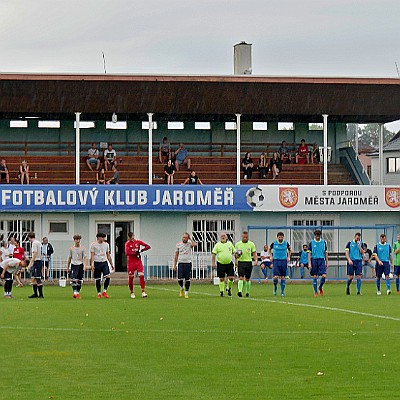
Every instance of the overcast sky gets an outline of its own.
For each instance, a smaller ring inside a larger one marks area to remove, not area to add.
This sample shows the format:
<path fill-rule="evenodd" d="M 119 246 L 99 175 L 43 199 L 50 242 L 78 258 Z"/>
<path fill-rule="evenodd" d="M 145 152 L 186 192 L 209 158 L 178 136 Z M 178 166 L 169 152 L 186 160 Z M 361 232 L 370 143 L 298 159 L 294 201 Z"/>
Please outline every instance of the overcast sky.
<path fill-rule="evenodd" d="M 107 73 L 174 74 L 233 74 L 233 45 L 243 40 L 253 44 L 253 73 L 257 75 L 360 76 L 396 77 L 395 60 L 400 64 L 400 0 L 204 0 L 200 1 L 180 0 L 115 0 L 111 1 L 97 0 L 1 0 L 0 5 L 0 72 L 66 72 L 103 73 L 102 51 L 105 53 Z"/>

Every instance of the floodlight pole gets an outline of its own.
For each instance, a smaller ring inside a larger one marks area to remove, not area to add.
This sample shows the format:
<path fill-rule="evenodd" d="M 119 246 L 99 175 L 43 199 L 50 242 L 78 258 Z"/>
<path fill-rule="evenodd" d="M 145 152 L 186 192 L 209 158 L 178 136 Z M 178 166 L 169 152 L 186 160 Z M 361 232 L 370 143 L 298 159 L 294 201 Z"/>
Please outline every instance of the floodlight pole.
<path fill-rule="evenodd" d="M 80 117 L 81 113 L 79 112 L 75 112 L 75 141 L 76 141 L 75 146 L 75 183 L 76 185 L 80 185 Z"/>
<path fill-rule="evenodd" d="M 240 181 L 241 161 L 241 153 L 240 149 L 241 139 L 241 114 L 237 113 L 236 116 L 236 131 L 237 135 L 236 142 L 236 154 L 237 158 L 236 167 L 236 184 L 240 186 Z"/>
<path fill-rule="evenodd" d="M 328 121 L 328 114 L 323 114 L 323 144 L 323 168 L 324 186 L 328 186 Z"/>
<path fill-rule="evenodd" d="M 153 181 L 153 177 L 152 158 L 152 145 L 153 137 L 152 139 L 153 133 L 153 113 L 147 113 L 148 117 L 149 126 L 148 131 L 148 185 L 152 185 Z"/>
<path fill-rule="evenodd" d="M 383 185 L 384 169 L 383 147 L 384 137 L 383 132 L 384 134 L 384 126 L 383 124 L 379 124 L 379 153 L 378 151 L 379 157 L 378 159 L 379 163 L 379 185 Z"/>

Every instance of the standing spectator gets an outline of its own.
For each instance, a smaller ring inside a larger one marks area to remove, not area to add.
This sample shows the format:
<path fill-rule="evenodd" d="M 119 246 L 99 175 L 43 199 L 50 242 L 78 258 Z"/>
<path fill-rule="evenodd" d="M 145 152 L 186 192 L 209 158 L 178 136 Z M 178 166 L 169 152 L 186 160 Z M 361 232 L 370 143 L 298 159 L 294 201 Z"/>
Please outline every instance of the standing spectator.
<path fill-rule="evenodd" d="M 161 142 L 159 148 L 159 160 L 160 164 L 163 164 L 167 163 L 168 160 L 171 159 L 171 149 L 170 144 L 167 139 L 167 137 L 164 137 Z"/>
<path fill-rule="evenodd" d="M 8 168 L 6 164 L 6 160 L 4 159 L 2 159 L 0 165 L 0 182 L 3 181 L 4 178 L 7 184 L 9 183 L 9 172 Z"/>
<path fill-rule="evenodd" d="M 30 174 L 30 168 L 26 160 L 22 160 L 22 162 L 19 168 L 19 173 L 21 186 L 24 182 L 25 180 L 28 185 L 30 182 L 30 177 L 29 172 Z"/>
<path fill-rule="evenodd" d="M 117 165 L 114 165 L 112 169 L 113 169 L 113 175 L 111 179 L 110 179 L 105 183 L 109 184 L 113 184 L 118 185 L 120 181 L 119 170 L 118 172 Z"/>
<path fill-rule="evenodd" d="M 281 145 L 278 150 L 279 155 L 282 162 L 283 163 L 290 164 L 291 162 L 291 155 L 287 146 L 287 142 L 286 141 L 282 141 Z"/>
<path fill-rule="evenodd" d="M 306 163 L 309 164 L 309 151 L 308 147 L 305 143 L 305 140 L 303 139 L 302 138 L 300 146 L 298 148 L 296 156 L 296 163 L 298 164 L 302 164 Z"/>
<path fill-rule="evenodd" d="M 99 151 L 98 151 L 96 143 L 92 143 L 91 149 L 90 147 L 88 150 L 88 154 L 86 162 L 88 166 L 88 168 L 92 171 L 94 171 L 93 167 L 94 165 L 95 170 L 98 170 L 100 166 Z"/>
<path fill-rule="evenodd" d="M 260 156 L 260 160 L 259 162 L 258 169 L 260 174 L 260 178 L 266 178 L 269 171 L 269 167 L 270 167 L 268 158 L 264 152 L 262 152 Z"/>
<path fill-rule="evenodd" d="M 244 179 L 251 179 L 254 165 L 253 161 L 251 157 L 251 153 L 247 151 L 242 161 L 242 169 L 244 173 Z"/>
<path fill-rule="evenodd" d="M 43 264 L 44 272 L 45 279 L 48 279 L 49 275 L 49 270 L 51 261 L 51 257 L 54 252 L 54 249 L 52 245 L 48 242 L 48 238 L 47 237 L 43 237 L 42 241 L 41 250 L 41 259 Z"/>
<path fill-rule="evenodd" d="M 187 184 L 194 185 L 200 184 L 201 185 L 203 184 L 199 177 L 197 176 L 195 171 L 191 171 L 190 175 L 183 183 L 183 185 Z"/>
<path fill-rule="evenodd" d="M 278 152 L 274 152 L 270 164 L 272 172 L 273 178 L 274 181 L 279 175 L 279 174 L 282 170 L 282 161 L 280 157 L 279 156 Z"/>
<path fill-rule="evenodd" d="M 166 184 L 169 185 L 173 185 L 174 181 L 174 178 L 175 168 L 172 162 L 173 161 L 169 159 L 167 163 L 164 168 L 165 180 Z"/>
<path fill-rule="evenodd" d="M 7 249 L 11 257 L 12 255 L 13 257 L 15 246 L 16 248 L 17 243 L 14 236 L 13 235 L 10 239 L 10 242 L 8 244 Z"/>
<path fill-rule="evenodd" d="M 368 247 L 366 243 L 363 243 L 363 247 L 364 251 L 363 256 L 363 265 L 366 266 L 370 267 L 372 272 L 372 278 L 376 278 L 375 267 L 375 266 L 372 262 L 373 257 L 372 256 L 372 252 Z"/>
<path fill-rule="evenodd" d="M 108 144 L 108 146 L 106 150 L 104 152 L 104 161 L 105 171 L 109 171 L 109 167 L 111 168 L 116 165 L 117 165 L 117 154 L 115 150 L 114 148 L 113 150 L 112 144 Z"/>
<path fill-rule="evenodd" d="M 320 162 L 320 155 L 318 146 L 315 142 L 313 145 L 313 148 L 311 154 L 311 162 L 315 164 L 319 164 Z"/>
<path fill-rule="evenodd" d="M 106 182 L 106 176 L 105 171 L 103 166 L 99 171 L 96 172 L 96 183 L 99 184 L 105 184 Z"/>
<path fill-rule="evenodd" d="M 8 259 L 10 254 L 8 250 L 7 249 L 7 242 L 3 240 L 0 243 L 0 262 L 5 260 Z"/>
<path fill-rule="evenodd" d="M 186 164 L 188 169 L 190 170 L 191 161 L 188 157 L 188 152 L 184 147 L 183 143 L 180 143 L 180 144 L 178 148 L 175 152 L 175 167 L 176 171 L 179 171 L 179 166 L 184 165 Z"/>

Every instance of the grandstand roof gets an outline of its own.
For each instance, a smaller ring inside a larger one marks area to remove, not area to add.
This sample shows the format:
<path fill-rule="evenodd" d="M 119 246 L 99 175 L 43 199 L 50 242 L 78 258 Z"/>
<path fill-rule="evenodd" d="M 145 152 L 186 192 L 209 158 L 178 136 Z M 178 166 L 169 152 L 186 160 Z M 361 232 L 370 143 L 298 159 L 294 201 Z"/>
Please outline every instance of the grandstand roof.
<path fill-rule="evenodd" d="M 70 75 L 20 74 L 0 74 L 0 118 L 10 118 L 32 116 L 56 119 L 74 119 L 74 111 L 82 111 L 82 119 L 110 119 L 112 113 L 123 114 L 119 119 L 147 119 L 146 112 L 153 112 L 155 119 L 207 121 L 219 120 L 224 121 L 232 120 L 235 113 L 242 113 L 242 120 L 257 121 L 273 121 L 318 122 L 322 121 L 321 114 L 329 114 L 330 121 L 363 123 L 380 122 L 389 122 L 400 118 L 400 79 L 380 78 L 320 78 L 298 77 L 234 76 L 167 76 L 137 75 Z"/>

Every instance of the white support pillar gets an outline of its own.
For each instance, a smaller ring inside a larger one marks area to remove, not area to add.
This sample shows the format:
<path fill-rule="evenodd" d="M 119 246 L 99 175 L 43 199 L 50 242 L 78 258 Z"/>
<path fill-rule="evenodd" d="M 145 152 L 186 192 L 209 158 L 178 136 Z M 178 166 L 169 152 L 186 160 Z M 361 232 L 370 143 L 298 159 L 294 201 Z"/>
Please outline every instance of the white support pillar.
<path fill-rule="evenodd" d="M 75 126 L 76 124 L 75 131 L 75 183 L 76 185 L 80 185 L 80 117 L 81 113 L 79 112 L 75 112 Z"/>
<path fill-rule="evenodd" d="M 323 183 L 326 187 L 328 184 L 328 121 L 328 116 L 327 114 L 323 114 L 323 174 L 324 180 L 323 178 Z"/>
<path fill-rule="evenodd" d="M 241 136 L 241 114 L 236 114 L 236 130 L 237 134 L 236 143 L 237 166 L 236 171 L 236 185 L 240 185 L 241 164 Z"/>
<path fill-rule="evenodd" d="M 380 123 L 379 128 L 379 148 L 378 152 L 379 156 L 378 160 L 379 162 L 379 185 L 383 185 L 384 183 L 384 159 L 383 155 L 384 135 L 384 125 Z"/>
<path fill-rule="evenodd" d="M 152 151 L 152 144 L 153 138 L 152 140 L 153 132 L 153 113 L 147 113 L 148 117 L 149 126 L 148 131 L 148 184 L 152 186 L 153 180 Z"/>
<path fill-rule="evenodd" d="M 358 124 L 355 124 L 355 146 L 356 160 L 358 159 L 359 153 L 359 145 L 358 128 Z"/>

